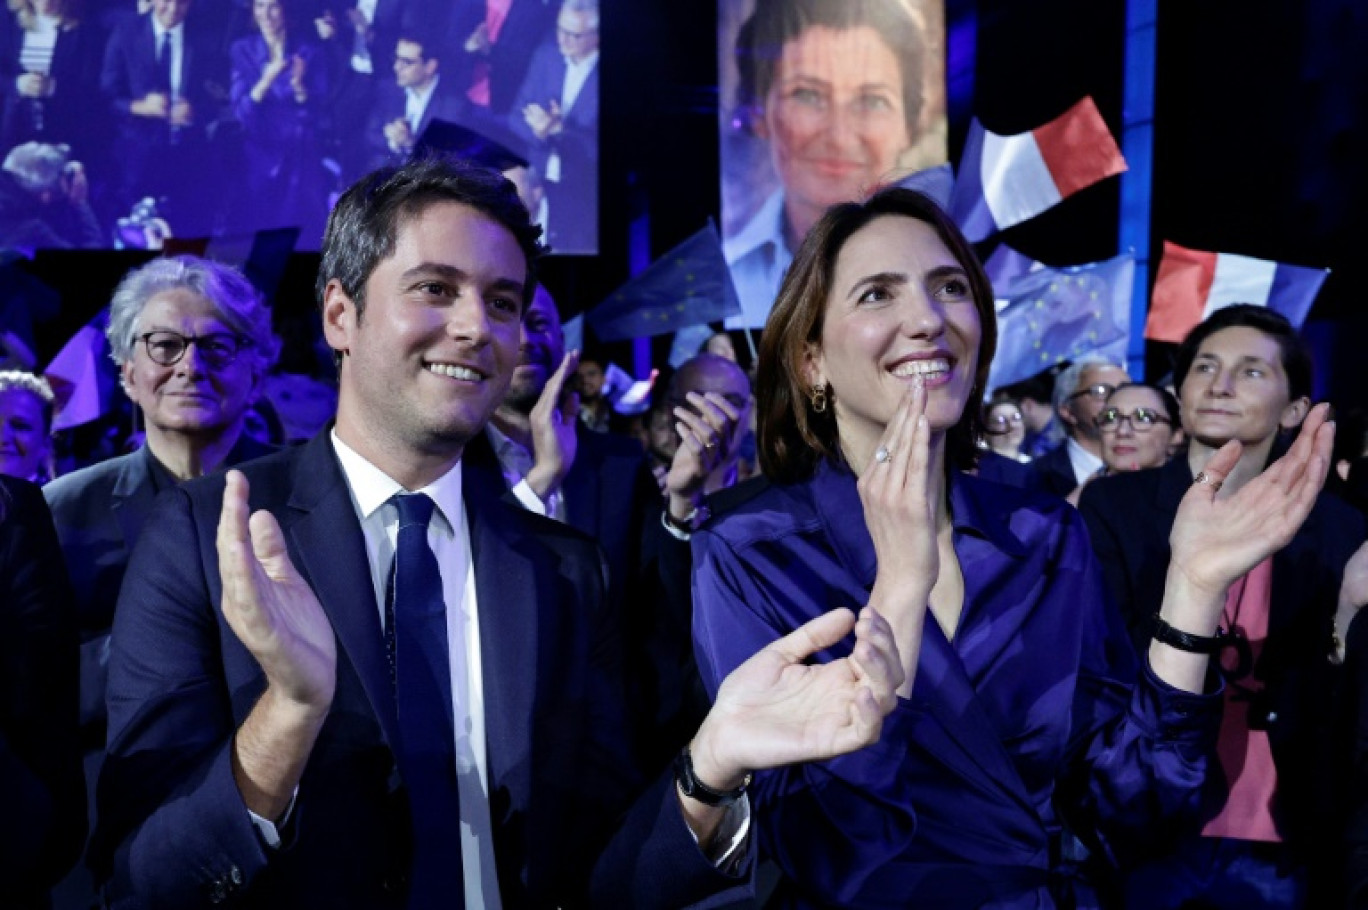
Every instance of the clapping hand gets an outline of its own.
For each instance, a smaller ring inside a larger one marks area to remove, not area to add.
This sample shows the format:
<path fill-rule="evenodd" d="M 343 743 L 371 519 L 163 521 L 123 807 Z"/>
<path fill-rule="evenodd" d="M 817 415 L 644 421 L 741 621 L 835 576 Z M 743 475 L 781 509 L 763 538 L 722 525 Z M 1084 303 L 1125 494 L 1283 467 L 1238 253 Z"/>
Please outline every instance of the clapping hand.
<path fill-rule="evenodd" d="M 1223 596 L 1228 586 L 1289 542 L 1307 517 L 1324 483 L 1330 459 L 1335 425 L 1328 420 L 1328 404 L 1312 408 L 1290 450 L 1232 496 L 1218 497 L 1219 486 L 1239 460 L 1242 448 L 1238 441 L 1230 441 L 1213 455 L 1181 502 L 1170 534 L 1171 566 L 1198 590 Z"/>
<path fill-rule="evenodd" d="M 544 504 L 559 487 L 573 465 L 577 451 L 577 425 L 579 409 L 579 394 L 565 389 L 567 378 L 577 370 L 579 355 L 578 350 L 568 352 L 557 369 L 548 380 L 529 416 L 533 446 L 534 464 L 524 479 Z"/>
<path fill-rule="evenodd" d="M 663 481 L 671 513 L 681 520 L 695 507 L 702 496 L 705 482 L 710 474 L 730 457 L 739 440 L 738 428 L 744 425 L 750 407 L 739 409 L 718 392 L 689 392 L 686 396 L 687 405 L 674 407 L 675 429 L 681 440 Z"/>
<path fill-rule="evenodd" d="M 286 702 L 313 714 L 325 713 L 331 704 L 336 684 L 336 647 L 333 629 L 316 596 L 290 561 L 283 534 L 274 516 L 262 510 L 248 517 L 248 482 L 239 471 L 230 471 L 227 475 L 217 540 L 222 586 L 222 612 L 227 623 L 261 667 L 270 690 Z"/>
<path fill-rule="evenodd" d="M 823 615 L 774 642 L 740 665 L 722 683 L 713 708 L 700 728 L 691 747 L 696 773 L 703 782 L 719 790 L 737 787 L 747 772 L 802 762 L 826 760 L 877 742 L 884 717 L 893 710 L 904 675 L 890 626 L 876 611 L 865 607 L 857 618 L 849 609 L 839 609 Z M 824 664 L 806 663 L 813 654 L 836 645 L 853 630 L 857 641 L 850 655 Z"/>

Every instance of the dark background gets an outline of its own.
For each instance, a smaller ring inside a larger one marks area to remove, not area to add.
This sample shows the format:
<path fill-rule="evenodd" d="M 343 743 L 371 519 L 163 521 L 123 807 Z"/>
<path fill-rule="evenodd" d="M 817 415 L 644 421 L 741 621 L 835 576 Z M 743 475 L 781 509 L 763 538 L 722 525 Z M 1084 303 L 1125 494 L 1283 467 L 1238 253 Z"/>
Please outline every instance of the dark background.
<path fill-rule="evenodd" d="M 1358 292 L 1366 280 L 1368 165 L 1368 4 L 1345 0 L 1274 3 L 1269 0 L 1169 0 L 1159 3 L 1151 249 L 1157 254 L 1164 238 L 1191 247 L 1332 268 L 1305 330 L 1317 350 L 1320 392 L 1341 407 L 1365 404 L 1368 362 L 1356 349 L 1368 326 Z M 601 255 L 552 258 L 545 270 L 547 283 L 567 316 L 596 304 L 629 276 L 633 235 L 640 255 L 659 256 L 719 214 L 715 7 L 707 0 L 605 0 L 603 13 Z M 1115 133 L 1120 136 L 1126 4 L 1096 0 L 949 0 L 951 159 L 957 162 L 971 112 L 999 134 L 1021 132 L 1056 116 L 1083 95 L 1092 95 Z M 1117 254 L 1118 180 L 1087 189 L 1047 214 L 1004 233 L 1002 241 L 1050 265 L 1092 262 Z M 30 269 L 63 293 L 64 315 L 38 331 L 42 362 L 104 302 L 119 274 L 148 254 L 41 252 Z M 309 312 L 316 255 L 295 255 L 277 299 L 279 314 Z M 1150 345 L 1147 372 L 1156 376 L 1166 368 L 1167 346 Z M 609 346 L 607 353 L 629 369 L 633 358 L 626 346 Z M 667 341 L 655 343 L 656 359 L 663 361 Z"/>

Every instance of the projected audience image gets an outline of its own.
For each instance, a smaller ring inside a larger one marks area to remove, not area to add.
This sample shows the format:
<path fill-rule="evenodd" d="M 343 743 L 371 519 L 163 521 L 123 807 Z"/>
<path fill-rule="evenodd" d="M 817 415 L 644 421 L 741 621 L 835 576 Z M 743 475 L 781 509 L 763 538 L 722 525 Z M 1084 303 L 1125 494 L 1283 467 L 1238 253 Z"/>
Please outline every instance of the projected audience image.
<path fill-rule="evenodd" d="M 159 248 L 166 238 L 208 238 L 298 226 L 301 249 L 319 249 L 328 210 L 343 188 L 375 166 L 401 163 L 416 154 L 469 152 L 471 135 L 519 185 L 554 253 L 597 253 L 599 0 L 507 0 L 498 4 L 439 0 L 10 0 L 0 14 L 0 241 L 31 248 Z M 434 122 L 467 137 L 459 151 L 423 137 Z"/>

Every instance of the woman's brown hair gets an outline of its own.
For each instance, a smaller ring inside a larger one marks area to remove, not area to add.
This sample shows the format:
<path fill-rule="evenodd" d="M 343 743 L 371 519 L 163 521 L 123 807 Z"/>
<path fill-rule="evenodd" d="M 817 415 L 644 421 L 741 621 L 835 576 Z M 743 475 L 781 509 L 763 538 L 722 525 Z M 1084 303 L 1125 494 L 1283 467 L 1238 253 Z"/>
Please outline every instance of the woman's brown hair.
<path fill-rule="evenodd" d="M 819 345 L 837 259 L 847 240 L 879 216 L 909 217 L 929 224 L 966 272 L 982 328 L 973 387 L 960 419 L 947 433 L 948 464 L 962 468 L 973 467 L 977 451 L 975 442 L 982 430 L 979 403 L 983 398 L 997 338 L 994 300 L 990 282 L 971 246 L 948 216 L 930 197 L 913 190 L 893 186 L 879 191 L 864 202 L 841 203 L 830 208 L 806 236 L 785 277 L 761 339 L 756 386 L 759 461 L 765 475 L 775 482 L 798 482 L 811 477 L 821 459 L 844 462 L 832 406 L 819 413 L 811 407 L 803 366 L 809 345 Z"/>

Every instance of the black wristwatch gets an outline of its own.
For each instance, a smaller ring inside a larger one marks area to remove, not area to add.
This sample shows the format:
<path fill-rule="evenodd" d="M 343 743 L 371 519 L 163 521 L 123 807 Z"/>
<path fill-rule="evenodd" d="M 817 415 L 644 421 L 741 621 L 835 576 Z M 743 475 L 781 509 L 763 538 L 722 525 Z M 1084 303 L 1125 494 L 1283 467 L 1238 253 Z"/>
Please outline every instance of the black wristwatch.
<path fill-rule="evenodd" d="M 685 796 L 712 807 L 722 807 L 730 805 L 742 797 L 753 779 L 753 774 L 747 773 L 740 787 L 725 791 L 716 790 L 699 780 L 695 774 L 689 749 L 685 747 L 675 760 L 675 776 L 678 787 Z"/>
<path fill-rule="evenodd" d="M 1153 617 L 1153 638 L 1176 649 L 1190 653 L 1210 655 L 1220 650 L 1225 643 L 1227 635 L 1219 627 L 1215 636 L 1199 636 L 1174 628 L 1157 613 Z"/>

